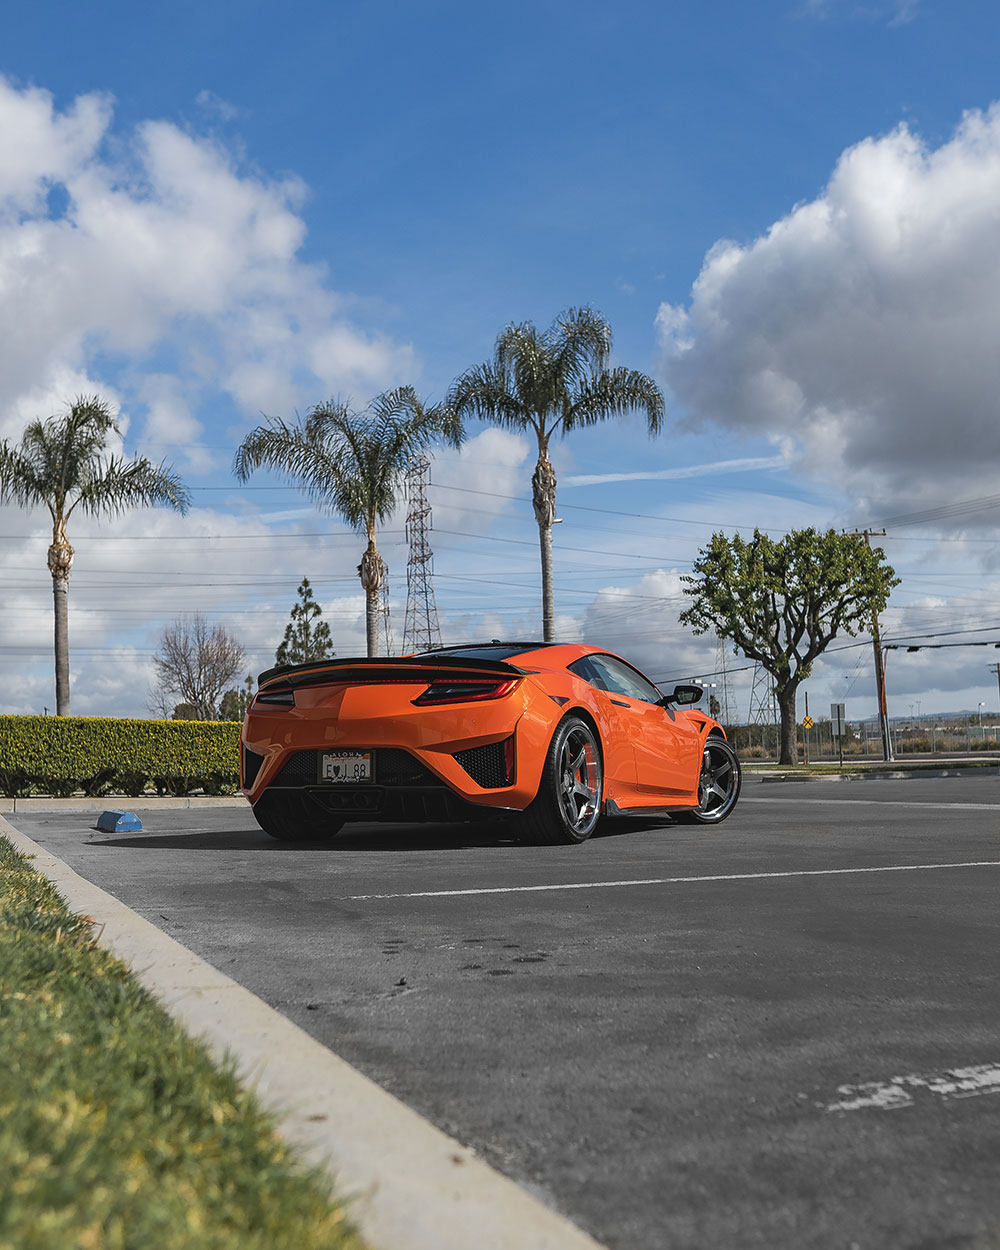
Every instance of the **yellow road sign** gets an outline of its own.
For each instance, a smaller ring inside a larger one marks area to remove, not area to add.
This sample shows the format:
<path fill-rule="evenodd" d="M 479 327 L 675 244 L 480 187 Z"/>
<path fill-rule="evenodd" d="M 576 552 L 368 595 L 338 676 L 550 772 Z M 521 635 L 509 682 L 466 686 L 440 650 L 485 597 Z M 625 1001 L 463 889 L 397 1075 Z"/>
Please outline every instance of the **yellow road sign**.
<path fill-rule="evenodd" d="M 814 726 L 814 722 L 812 716 L 805 716 L 802 723 L 804 729 L 810 729 Z"/>

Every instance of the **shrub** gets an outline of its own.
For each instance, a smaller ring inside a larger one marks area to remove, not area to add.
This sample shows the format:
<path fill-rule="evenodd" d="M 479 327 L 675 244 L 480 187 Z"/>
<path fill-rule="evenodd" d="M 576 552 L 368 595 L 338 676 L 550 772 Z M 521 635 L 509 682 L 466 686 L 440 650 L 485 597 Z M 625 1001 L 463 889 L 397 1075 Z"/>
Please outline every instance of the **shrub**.
<path fill-rule="evenodd" d="M 116 790 L 137 798 L 151 785 L 160 794 L 185 794 L 198 787 L 211 794 L 233 792 L 238 785 L 239 724 L 234 722 L 192 722 L 70 717 L 0 716 L 0 792 L 9 797 L 22 797 L 33 792 L 65 796 L 80 790 L 89 797 L 98 797 Z"/>
<path fill-rule="evenodd" d="M 901 739 L 897 740 L 897 753 L 929 753 L 932 748 L 931 740 L 927 737 L 915 737 L 917 738 Z"/>

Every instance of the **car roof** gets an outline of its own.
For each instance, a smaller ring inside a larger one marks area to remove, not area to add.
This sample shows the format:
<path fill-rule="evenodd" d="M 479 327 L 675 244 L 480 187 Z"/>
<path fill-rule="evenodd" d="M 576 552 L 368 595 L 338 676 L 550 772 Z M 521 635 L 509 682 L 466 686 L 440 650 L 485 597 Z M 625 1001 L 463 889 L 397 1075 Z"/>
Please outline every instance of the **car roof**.
<path fill-rule="evenodd" d="M 567 643 L 534 641 L 503 641 L 494 639 L 487 642 L 480 642 L 436 648 L 418 654 L 422 656 L 462 656 L 471 658 L 511 660 L 531 656 L 530 662 L 544 668 L 563 668 L 584 656 L 594 654 L 616 655 L 605 648 L 583 643 Z"/>
<path fill-rule="evenodd" d="M 417 654 L 424 656 L 450 655 L 458 657 L 475 658 L 503 659 L 556 645 L 539 641 L 503 641 L 495 639 L 488 641 L 432 648 Z"/>

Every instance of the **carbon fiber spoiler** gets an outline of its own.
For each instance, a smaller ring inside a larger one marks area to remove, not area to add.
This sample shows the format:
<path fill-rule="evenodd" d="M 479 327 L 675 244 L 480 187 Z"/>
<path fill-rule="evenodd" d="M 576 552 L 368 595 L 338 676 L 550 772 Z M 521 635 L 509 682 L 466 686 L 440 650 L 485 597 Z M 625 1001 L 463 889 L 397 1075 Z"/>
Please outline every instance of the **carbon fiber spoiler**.
<path fill-rule="evenodd" d="M 505 677 L 518 677 L 533 671 L 517 667 L 505 661 L 463 657 L 442 656 L 359 658 L 336 659 L 297 665 L 279 665 L 262 672 L 258 678 L 258 686 L 271 685 L 294 688 L 304 686 L 358 682 L 399 681 L 421 682 L 461 675 L 477 675 Z"/>

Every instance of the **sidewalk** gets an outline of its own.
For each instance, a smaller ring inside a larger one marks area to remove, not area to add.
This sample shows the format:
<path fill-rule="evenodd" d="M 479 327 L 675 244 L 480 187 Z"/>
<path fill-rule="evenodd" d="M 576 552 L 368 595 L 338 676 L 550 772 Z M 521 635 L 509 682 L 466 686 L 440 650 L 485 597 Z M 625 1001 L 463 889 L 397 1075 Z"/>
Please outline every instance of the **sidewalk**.
<path fill-rule="evenodd" d="M 986 757 L 946 756 L 930 759 L 903 758 L 888 762 L 881 760 L 845 760 L 842 769 L 837 760 L 823 760 L 789 766 L 782 766 L 761 761 L 742 761 L 744 777 L 755 777 L 762 781 L 816 781 L 930 779 L 942 777 L 981 776 L 1000 776 L 1000 759 L 991 755 Z"/>

